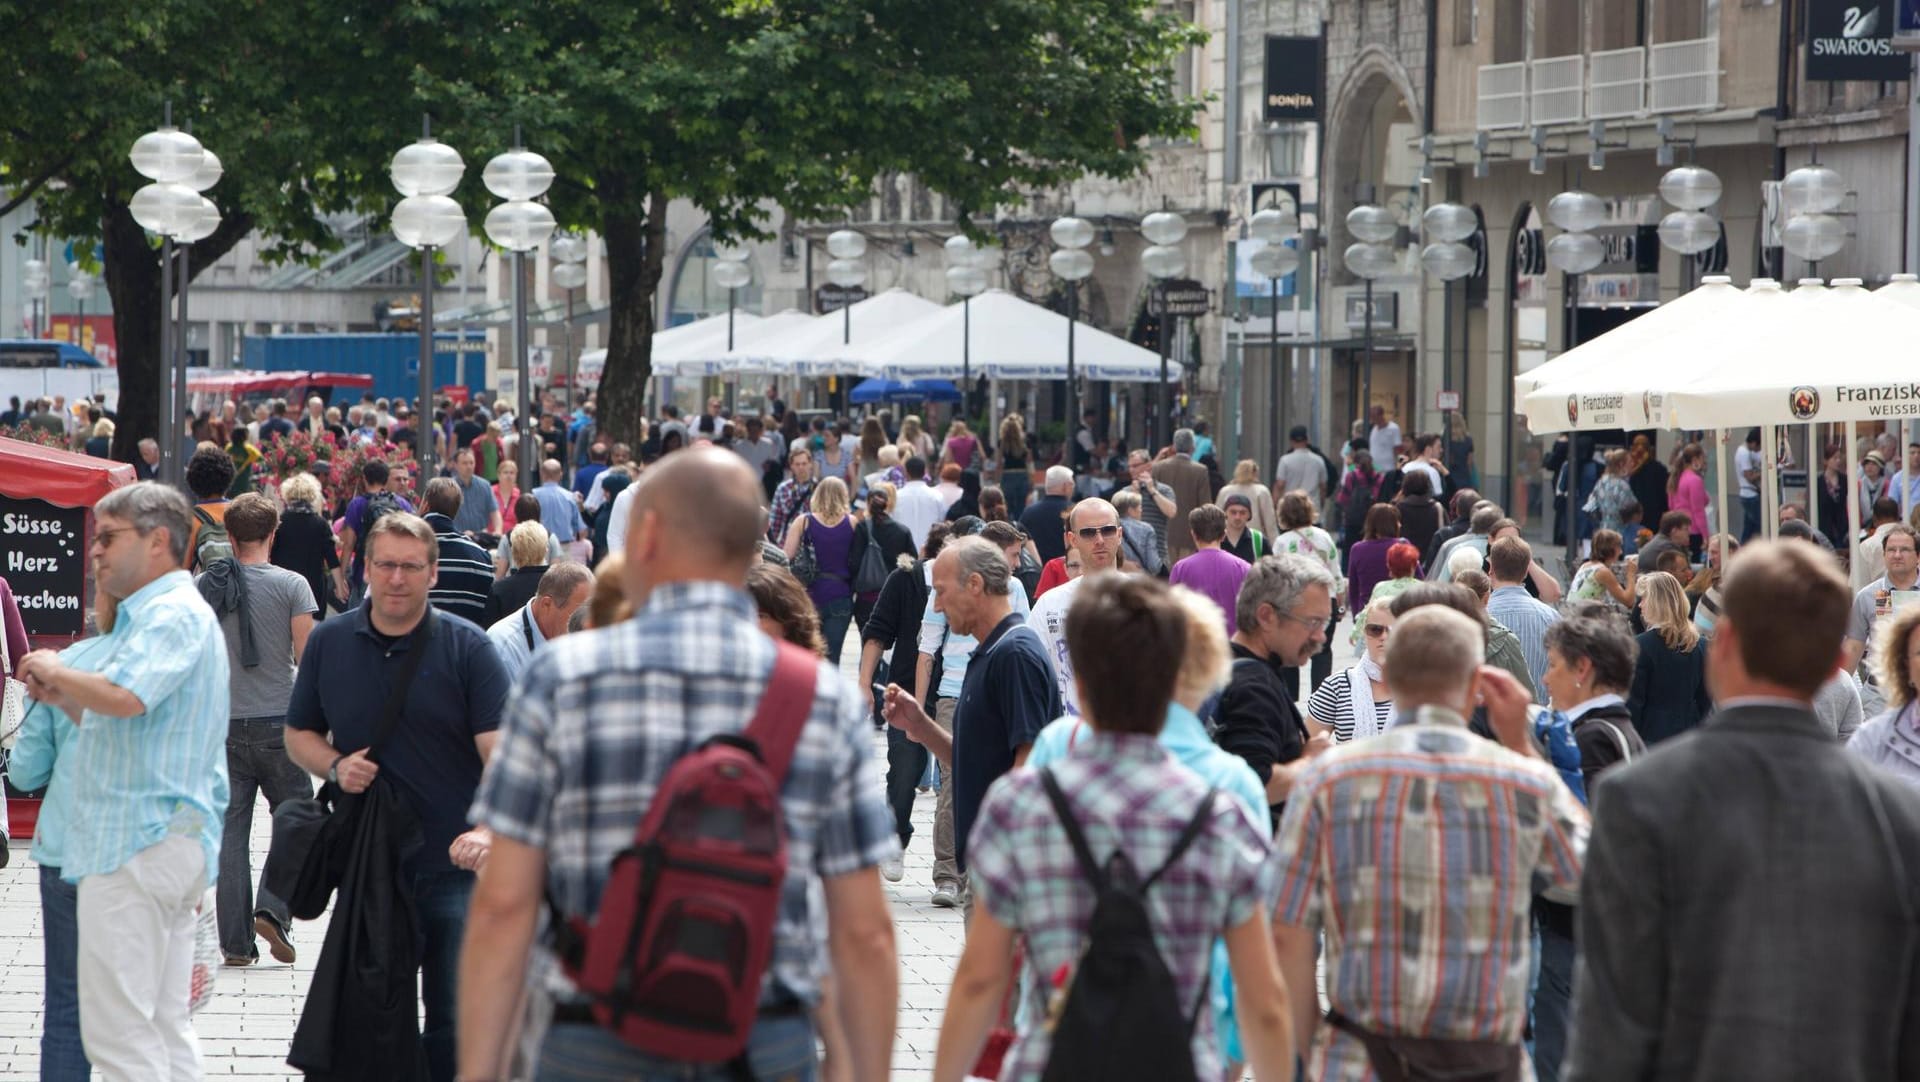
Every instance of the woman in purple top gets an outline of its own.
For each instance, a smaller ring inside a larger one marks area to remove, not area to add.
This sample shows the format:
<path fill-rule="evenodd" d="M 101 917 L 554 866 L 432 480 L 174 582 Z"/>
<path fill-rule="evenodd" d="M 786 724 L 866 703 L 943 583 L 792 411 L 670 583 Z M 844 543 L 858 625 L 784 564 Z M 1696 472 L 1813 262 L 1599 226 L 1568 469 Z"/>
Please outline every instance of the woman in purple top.
<path fill-rule="evenodd" d="M 788 529 L 783 548 L 790 561 L 798 555 L 804 541 L 812 544 L 816 559 L 817 575 L 807 591 L 819 614 L 829 660 L 837 664 L 852 616 L 851 553 L 855 530 L 850 511 L 850 494 L 845 482 L 836 476 L 828 476 L 815 485 L 808 513 L 797 517 Z"/>
<path fill-rule="evenodd" d="M 0 624 L 3 628 L 7 656 L 15 669 L 30 650 L 24 624 L 9 584 L 4 578 L 0 576 Z M 0 823 L 4 823 L 4 809 L 0 809 Z"/>
<path fill-rule="evenodd" d="M 1375 504 L 1367 513 L 1362 539 L 1354 543 L 1349 551 L 1348 582 L 1348 611 L 1358 612 L 1368 604 L 1375 585 L 1393 578 L 1387 559 L 1389 550 L 1400 541 L 1400 514 L 1391 504 Z M 1418 575 L 1417 564 L 1412 574 Z"/>
<path fill-rule="evenodd" d="M 957 465 L 964 471 L 972 468 L 974 457 L 979 445 L 964 420 L 956 419 L 950 425 L 944 447 L 944 461 Z"/>

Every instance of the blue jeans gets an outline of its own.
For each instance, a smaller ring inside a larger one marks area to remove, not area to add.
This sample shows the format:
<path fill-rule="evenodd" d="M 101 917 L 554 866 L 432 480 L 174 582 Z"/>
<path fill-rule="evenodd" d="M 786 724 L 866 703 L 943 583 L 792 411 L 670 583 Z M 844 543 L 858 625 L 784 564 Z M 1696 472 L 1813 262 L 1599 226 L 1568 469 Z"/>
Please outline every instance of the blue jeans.
<path fill-rule="evenodd" d="M 816 605 L 821 621 L 822 633 L 826 643 L 826 658 L 835 665 L 838 665 L 853 613 L 853 603 L 851 598 L 847 597 Z"/>
<path fill-rule="evenodd" d="M 457 1007 L 458 963 L 470 897 L 476 880 L 473 873 L 452 868 L 416 874 L 412 885 L 424 943 L 420 956 L 422 963 L 422 997 L 425 1008 L 425 1024 L 422 1036 L 432 1082 L 450 1082 L 455 1077 L 456 1059 L 455 1028 Z"/>
<path fill-rule="evenodd" d="M 249 839 L 258 795 L 264 794 L 272 810 L 288 799 L 309 799 L 313 792 L 308 774 L 289 759 L 285 747 L 283 717 L 230 719 L 227 749 L 231 794 L 225 813 L 216 892 L 218 925 L 222 950 L 229 956 L 258 958 L 253 918 L 256 911 L 269 912 L 285 929 L 292 924 L 287 905 L 261 885 L 257 898 L 252 896 Z"/>
<path fill-rule="evenodd" d="M 1557 1082 L 1566 1050 L 1570 1024 L 1570 1006 L 1576 950 L 1572 932 L 1573 908 L 1535 899 L 1535 924 L 1539 945 L 1537 957 L 1539 966 L 1533 1006 L 1533 1059 L 1536 1078 L 1541 1082 Z"/>
<path fill-rule="evenodd" d="M 543 1044 L 536 1078 L 541 1082 L 611 1082 L 616 1079 L 643 1082 L 738 1082 L 729 1064 L 693 1065 L 660 1059 L 638 1051 L 610 1031 L 596 1025 L 571 1023 L 553 1025 Z M 805 1015 L 783 1015 L 756 1022 L 745 1054 L 755 1082 L 813 1082 L 818 1062 L 813 1026 Z"/>
<path fill-rule="evenodd" d="M 1762 530 L 1761 498 L 1757 495 L 1749 497 L 1744 495 L 1739 497 L 1744 520 L 1740 541 L 1743 545 Z"/>
<path fill-rule="evenodd" d="M 78 924 L 77 913 L 77 886 L 62 881 L 60 868 L 44 865 L 39 867 L 42 914 L 46 1001 L 40 1060 L 41 1082 L 86 1082 L 92 1069 L 83 1049 L 78 998 L 77 971 Z"/>

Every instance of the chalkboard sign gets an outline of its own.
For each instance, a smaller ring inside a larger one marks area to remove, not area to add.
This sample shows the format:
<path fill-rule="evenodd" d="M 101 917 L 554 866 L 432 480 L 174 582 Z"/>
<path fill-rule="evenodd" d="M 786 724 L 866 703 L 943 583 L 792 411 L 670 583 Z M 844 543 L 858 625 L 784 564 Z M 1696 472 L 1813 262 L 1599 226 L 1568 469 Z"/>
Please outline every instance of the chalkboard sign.
<path fill-rule="evenodd" d="M 40 500 L 0 497 L 0 551 L 5 553 L 0 569 L 12 591 L 29 636 L 79 636 L 85 632 L 84 590 L 86 561 L 85 508 L 63 508 Z"/>

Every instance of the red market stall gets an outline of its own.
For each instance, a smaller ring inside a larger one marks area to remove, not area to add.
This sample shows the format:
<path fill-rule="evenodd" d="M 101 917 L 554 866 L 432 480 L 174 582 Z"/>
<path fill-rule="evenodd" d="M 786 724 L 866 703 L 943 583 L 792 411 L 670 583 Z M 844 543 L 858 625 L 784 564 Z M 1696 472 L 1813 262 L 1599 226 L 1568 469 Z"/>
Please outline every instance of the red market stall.
<path fill-rule="evenodd" d="M 92 535 L 92 506 L 107 493 L 136 480 L 133 466 L 7 438 L 0 438 L 0 575 L 7 579 L 34 649 L 64 646 L 88 634 L 91 593 L 88 553 Z M 39 803 L 7 787 L 12 836 L 30 838 Z"/>
<path fill-rule="evenodd" d="M 308 396 L 316 394 L 331 402 L 335 392 L 345 390 L 370 390 L 374 384 L 371 374 L 299 370 L 289 371 L 265 371 L 196 369 L 189 372 L 188 391 L 197 408 L 212 408 L 225 401 L 243 402 L 272 397 L 288 401 L 290 413 L 296 412 L 295 403 L 303 404 Z"/>

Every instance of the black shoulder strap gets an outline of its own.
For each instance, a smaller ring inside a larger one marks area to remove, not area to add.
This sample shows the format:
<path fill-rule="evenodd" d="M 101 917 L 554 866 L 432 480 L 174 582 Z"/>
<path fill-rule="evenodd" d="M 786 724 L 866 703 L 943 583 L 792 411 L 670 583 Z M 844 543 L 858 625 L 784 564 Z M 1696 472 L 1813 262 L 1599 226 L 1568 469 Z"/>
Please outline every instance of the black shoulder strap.
<path fill-rule="evenodd" d="M 535 646 L 530 614 L 527 608 L 523 607 L 521 611 L 522 617 L 522 628 L 525 641 L 530 652 L 534 649 Z"/>
<path fill-rule="evenodd" d="M 368 751 L 368 756 L 377 762 L 379 754 L 390 738 L 404 709 L 409 690 L 429 648 L 435 621 L 435 611 L 429 607 L 416 630 L 411 635 L 406 656 L 390 690 Z"/>
<path fill-rule="evenodd" d="M 1195 813 L 1177 838 L 1166 859 L 1160 867 L 1143 881 L 1141 888 L 1143 893 L 1155 883 L 1183 856 L 1207 825 L 1213 814 L 1214 799 L 1217 789 L 1210 787 Z"/>
<path fill-rule="evenodd" d="M 1058 818 L 1066 832 L 1083 875 L 1098 892 L 1106 890 L 1106 878 L 1093 857 L 1089 844 L 1050 768 L 1042 767 L 1041 774 L 1043 786 Z"/>

